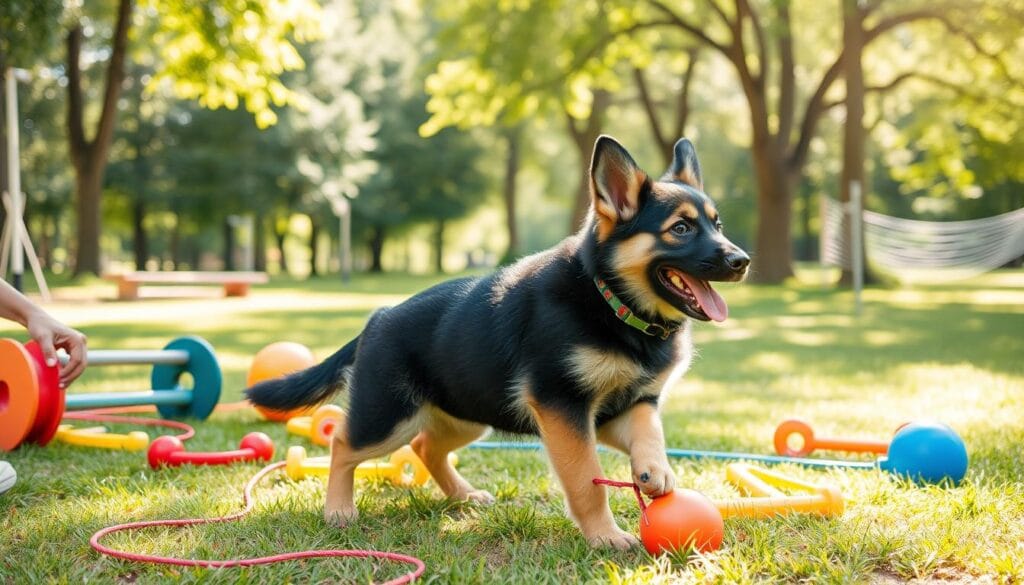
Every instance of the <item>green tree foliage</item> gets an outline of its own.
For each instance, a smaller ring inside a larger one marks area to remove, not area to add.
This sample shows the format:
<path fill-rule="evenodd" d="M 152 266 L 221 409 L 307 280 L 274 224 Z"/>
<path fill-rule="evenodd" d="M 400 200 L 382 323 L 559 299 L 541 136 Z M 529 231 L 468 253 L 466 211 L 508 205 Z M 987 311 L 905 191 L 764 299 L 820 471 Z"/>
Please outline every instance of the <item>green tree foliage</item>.
<path fill-rule="evenodd" d="M 180 0 L 168 3 L 157 0 L 141 0 L 139 7 L 142 17 L 155 19 L 158 24 L 149 42 L 157 54 L 157 71 L 152 84 L 169 83 L 177 96 L 187 99 L 197 99 L 202 106 L 214 109 L 221 107 L 233 109 L 242 104 L 253 114 L 259 127 L 265 128 L 278 122 L 274 107 L 300 104 L 299 94 L 285 86 L 279 78 L 286 71 L 301 69 L 305 65 L 295 44 L 309 42 L 320 37 L 320 10 L 314 0 L 293 0 L 288 2 L 241 0 Z"/>
<path fill-rule="evenodd" d="M 1024 121 L 1019 114 L 1024 108 L 1024 47 L 1020 43 L 1020 31 L 1024 24 L 1024 11 L 1007 2 L 972 3 L 974 11 L 969 19 L 938 19 L 875 47 L 867 89 L 878 94 L 873 102 L 873 134 L 882 152 L 880 162 L 899 187 L 882 204 L 899 211 L 953 219 L 992 215 L 1024 206 Z"/>
<path fill-rule="evenodd" d="M 371 243 L 389 230 L 399 230 L 418 223 L 428 223 L 433 225 L 434 266 L 438 272 L 443 271 L 445 223 L 463 216 L 485 200 L 487 183 L 485 177 L 478 167 L 481 156 L 480 147 L 470 136 L 454 129 L 447 129 L 429 138 L 422 138 L 415 129 L 427 119 L 424 111 L 425 97 L 413 95 L 388 108 L 378 136 L 379 146 L 373 157 L 381 169 L 366 184 L 360 197 L 355 200 L 356 219 L 371 226 Z M 374 252 L 373 267 L 381 269 L 378 247 L 372 247 Z"/>
<path fill-rule="evenodd" d="M 172 140 L 167 127 L 167 118 L 173 103 L 155 96 L 144 98 L 142 87 L 148 75 L 140 68 L 126 79 L 123 101 L 132 105 L 122 112 L 112 148 L 111 163 L 107 170 L 105 183 L 108 204 L 104 210 L 104 219 L 126 219 L 131 227 L 131 240 L 136 270 L 145 270 L 150 254 L 150 239 L 147 227 L 147 217 L 155 208 L 166 209 L 161 203 L 168 191 L 173 178 L 169 175 L 166 160 Z M 119 217 L 111 218 L 114 208 L 127 211 Z M 115 196 L 115 205 L 110 205 L 111 194 Z"/>
<path fill-rule="evenodd" d="M 370 244 L 376 267 L 384 240 L 417 237 L 429 230 L 443 247 L 445 229 L 488 197 L 496 185 L 489 176 L 506 175 L 506 215 L 524 220 L 520 236 L 528 249 L 552 243 L 597 132 L 614 132 L 655 175 L 664 163 L 665 147 L 681 132 L 696 138 L 709 191 L 718 201 L 731 235 L 760 252 L 761 209 L 775 209 L 788 224 L 797 219 L 800 246 L 811 256 L 818 195 L 839 193 L 847 122 L 839 1 L 693 0 L 682 5 L 654 1 L 377 3 L 368 0 L 330 0 L 319 12 L 309 0 L 282 22 L 283 2 L 108 0 L 69 5 L 63 17 L 51 4 L 49 12 L 24 17 L 27 2 L 0 5 L 0 17 L 23 24 L 0 30 L 2 42 L 47 26 L 74 43 L 80 59 L 60 65 L 71 45 L 27 37 L 31 81 L 20 84 L 23 184 L 28 195 L 30 229 L 44 259 L 60 267 L 62 246 L 76 217 L 88 220 L 93 210 L 69 206 L 69 193 L 103 189 L 103 250 L 135 255 L 139 266 L 154 258 L 194 265 L 202 252 L 231 249 L 224 227 L 228 215 L 247 214 L 257 218 L 257 249 L 282 247 L 293 214 L 307 214 L 320 235 L 337 225 L 330 202 L 351 200 L 357 238 Z M 1024 205 L 1021 9 L 1009 0 L 971 0 L 955 7 L 920 0 L 878 0 L 861 4 L 865 44 L 862 60 L 869 207 L 900 215 L 951 219 L 988 216 Z M 752 171 L 767 160 L 775 178 L 783 177 L 792 210 L 766 204 L 763 176 Z M 109 81 L 125 6 L 123 80 Z M 515 172 L 521 166 L 519 212 L 507 192 L 516 193 Z M 458 131 L 492 124 L 497 131 Z"/>
<path fill-rule="evenodd" d="M 262 128 L 278 120 L 271 106 L 294 103 L 296 96 L 277 79 L 283 72 L 304 65 L 292 43 L 293 38 L 312 38 L 318 30 L 316 4 L 311 0 L 284 3 L 239 1 L 212 4 L 205 2 L 148 3 L 142 4 L 141 17 L 154 19 L 157 24 L 144 30 L 153 42 L 145 45 L 155 51 L 152 62 L 155 73 L 153 84 L 169 83 L 177 94 L 190 98 L 199 98 L 205 106 L 235 108 L 242 100 Z M 118 0 L 116 8 L 98 120 L 92 137 L 87 134 L 85 116 L 87 96 L 83 88 L 82 53 L 91 19 L 99 19 L 105 6 L 90 7 L 99 11 L 91 17 L 83 11 L 69 15 L 67 83 L 69 97 L 68 124 L 71 156 L 76 170 L 77 252 L 76 273 L 100 271 L 101 189 L 118 112 L 117 106 L 125 76 L 129 34 L 136 17 L 133 0 Z"/>
<path fill-rule="evenodd" d="M 73 235 L 68 215 L 74 184 L 73 172 L 68 163 L 68 147 L 62 118 L 66 104 L 55 70 L 42 68 L 32 70 L 28 83 L 19 83 L 22 188 L 26 196 L 26 222 L 44 267 L 53 270 L 63 270 L 66 266 L 66 255 L 68 236 Z M 6 166 L 6 158 L 2 164 Z"/>
<path fill-rule="evenodd" d="M 484 176 L 478 169 L 479 145 L 468 135 L 453 130 L 425 140 L 416 130 L 426 120 L 422 62 L 429 57 L 429 16 L 414 4 L 382 4 L 370 1 L 336 0 L 324 9 L 332 17 L 324 24 L 332 32 L 311 48 L 311 62 L 305 94 L 310 107 L 294 115 L 303 137 L 299 168 L 317 186 L 316 192 L 330 200 L 342 196 L 351 198 L 355 234 L 366 241 L 371 253 L 371 269 L 382 270 L 381 255 L 386 239 L 406 233 L 412 227 L 425 224 L 435 226 L 434 246 L 443 246 L 444 223 L 464 215 L 486 198 Z M 435 250 L 435 257 L 443 258 L 443 250 Z"/>
<path fill-rule="evenodd" d="M 586 105 L 584 88 L 614 89 L 621 62 L 642 69 L 650 66 L 652 51 L 680 51 L 692 43 L 707 48 L 718 66 L 725 64 L 732 72 L 746 104 L 750 145 L 758 192 L 757 277 L 775 283 L 792 274 L 790 229 L 794 190 L 801 180 L 820 121 L 837 102 L 831 96 L 842 74 L 843 54 L 835 5 L 824 11 L 819 3 L 701 0 L 679 6 L 655 0 L 640 2 L 502 2 L 496 11 L 489 2 L 465 0 L 446 4 L 449 26 L 440 38 L 446 54 L 427 86 L 433 97 L 430 108 L 435 117 L 424 127 L 427 132 L 446 125 L 491 124 L 504 115 L 514 117 L 537 110 L 552 100 Z M 867 47 L 889 38 L 901 40 L 921 27 L 938 24 L 957 41 L 932 43 L 939 54 L 973 48 L 980 53 L 982 29 L 961 24 L 979 19 L 979 7 L 998 13 L 1008 8 L 1005 1 L 946 4 L 883 1 L 867 3 L 862 42 Z M 474 40 L 483 47 L 474 54 L 466 49 Z M 539 33 L 554 30 L 559 34 Z"/>
<path fill-rule="evenodd" d="M 63 0 L 6 0 L 0 4 L 0 73 L 9 66 L 26 68 L 32 66 L 41 54 L 45 54 L 49 49 L 54 39 L 54 33 L 58 28 L 58 21 L 63 9 Z"/>
<path fill-rule="evenodd" d="M 432 4 L 442 26 L 437 35 L 439 48 L 436 69 L 426 80 L 426 88 L 431 97 L 427 107 L 432 116 L 419 130 L 427 137 L 447 126 L 463 128 L 496 124 L 514 127 L 531 118 L 552 116 L 563 121 L 581 167 L 586 165 L 611 103 L 611 95 L 625 85 L 614 66 L 626 57 L 641 59 L 647 54 L 644 39 L 632 40 L 627 33 L 638 30 L 626 24 L 619 29 L 621 12 L 599 2 L 525 2 L 507 1 L 496 3 L 466 0 Z M 589 203 L 589 181 L 580 172 L 569 230 L 577 229 Z"/>
<path fill-rule="evenodd" d="M 358 3 L 351 0 L 334 0 L 324 5 L 323 37 L 307 47 L 307 69 L 291 74 L 289 81 L 301 94 L 302 108 L 290 108 L 288 113 L 298 151 L 297 169 L 308 179 L 313 188 L 303 199 L 301 209 L 309 216 L 313 230 L 310 243 L 312 268 L 316 272 L 317 236 L 323 226 L 334 226 L 336 215 L 347 211 L 346 199 L 358 196 L 361 186 L 379 168 L 368 155 L 376 146 L 375 136 L 380 122 L 367 116 L 367 104 L 383 85 L 385 47 L 394 46 L 381 40 L 394 38 L 401 47 L 401 33 L 392 27 L 386 13 L 361 17 Z"/>
<path fill-rule="evenodd" d="M 441 57 L 435 71 L 425 81 L 430 98 L 427 108 L 432 115 L 420 130 L 428 136 L 447 126 L 469 127 L 491 125 L 499 121 L 514 124 L 528 117 L 546 113 L 566 111 L 572 118 L 583 119 L 589 115 L 595 89 L 615 90 L 622 86 L 608 65 L 614 65 L 617 55 L 599 54 L 596 49 L 615 36 L 611 31 L 613 17 L 607 17 L 599 2 L 576 3 L 551 1 L 531 2 L 460 0 L 435 4 L 435 14 L 443 26 L 437 34 Z"/>

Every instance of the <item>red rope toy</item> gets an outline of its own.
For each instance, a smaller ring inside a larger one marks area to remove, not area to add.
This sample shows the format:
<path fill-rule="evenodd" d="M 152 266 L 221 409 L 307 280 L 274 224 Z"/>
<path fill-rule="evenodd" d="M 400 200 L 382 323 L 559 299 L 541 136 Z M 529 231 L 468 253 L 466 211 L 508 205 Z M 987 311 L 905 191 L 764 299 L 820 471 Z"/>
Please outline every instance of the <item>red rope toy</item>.
<path fill-rule="evenodd" d="M 641 511 L 641 517 L 645 525 L 651 525 L 647 515 L 647 505 L 643 498 L 640 488 L 636 483 L 618 481 L 602 478 L 593 478 L 592 483 L 596 485 L 605 485 L 613 487 L 632 488 L 639 504 Z"/>
<path fill-rule="evenodd" d="M 255 503 L 252 496 L 253 489 L 262 479 L 274 471 L 285 466 L 285 462 L 277 462 L 264 467 L 248 481 L 243 491 L 243 510 L 222 517 L 142 521 L 120 524 L 102 529 L 93 534 L 89 541 L 92 548 L 104 555 L 131 561 L 182 566 L 219 568 L 261 565 L 300 559 L 340 557 L 371 558 L 407 563 L 414 566 L 414 570 L 387 582 L 383 585 L 398 585 L 408 583 L 422 575 L 425 570 L 425 563 L 418 558 L 397 553 L 367 550 L 321 549 L 242 559 L 190 559 L 133 553 L 108 547 L 100 542 L 105 536 L 118 532 L 136 530 L 156 526 L 190 526 L 228 522 L 240 519 L 251 511 Z M 156 419 L 115 416 L 106 414 L 110 410 L 102 412 L 90 412 L 68 413 L 63 418 L 104 422 L 161 426 L 185 431 L 176 438 L 184 441 L 195 435 L 194 429 L 185 423 Z"/>

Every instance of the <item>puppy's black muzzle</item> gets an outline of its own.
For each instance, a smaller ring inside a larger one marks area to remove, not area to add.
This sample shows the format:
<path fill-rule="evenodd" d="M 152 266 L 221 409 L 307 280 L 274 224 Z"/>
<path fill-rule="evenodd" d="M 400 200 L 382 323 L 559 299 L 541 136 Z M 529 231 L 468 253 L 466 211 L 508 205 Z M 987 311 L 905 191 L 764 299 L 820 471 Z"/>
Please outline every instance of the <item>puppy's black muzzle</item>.
<path fill-rule="evenodd" d="M 736 274 L 741 278 L 745 274 L 750 262 L 749 256 L 743 251 L 737 248 L 726 254 L 724 260 L 725 264 Z"/>
<path fill-rule="evenodd" d="M 713 277 L 710 280 L 733 282 L 742 280 L 746 275 L 750 262 L 750 257 L 740 248 L 731 245 L 720 250 L 719 255 L 719 259 L 715 268 Z"/>

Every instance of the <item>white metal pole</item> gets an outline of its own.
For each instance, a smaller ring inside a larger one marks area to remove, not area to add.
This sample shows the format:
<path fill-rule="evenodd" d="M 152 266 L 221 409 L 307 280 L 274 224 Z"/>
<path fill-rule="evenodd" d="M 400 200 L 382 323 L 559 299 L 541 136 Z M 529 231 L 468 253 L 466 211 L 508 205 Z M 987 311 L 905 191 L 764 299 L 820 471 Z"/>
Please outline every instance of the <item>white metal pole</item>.
<path fill-rule="evenodd" d="M 351 243 L 351 205 L 346 201 L 341 219 L 340 232 L 339 236 L 341 249 L 340 252 L 341 273 L 343 282 L 348 282 L 351 276 L 352 266 Z"/>
<path fill-rule="evenodd" d="M 8 175 L 8 192 L 11 199 L 11 206 L 8 219 L 9 226 L 8 235 L 11 239 L 11 264 L 13 276 L 13 286 L 19 291 L 23 290 L 22 277 L 24 269 L 24 255 L 22 245 L 21 229 L 22 223 L 22 196 L 20 182 L 20 144 L 17 108 L 17 82 L 14 68 L 8 68 L 6 72 L 6 105 L 7 153 Z"/>
<path fill-rule="evenodd" d="M 862 227 L 863 214 L 861 185 L 859 181 L 851 181 L 849 207 L 851 232 L 852 264 L 855 301 L 855 314 L 859 316 L 862 312 L 862 295 L 864 280 L 864 260 L 863 256 Z"/>
<path fill-rule="evenodd" d="M 829 265 L 826 259 L 827 250 L 830 233 L 828 218 L 828 205 L 829 201 L 827 195 L 822 194 L 819 201 L 819 217 L 821 227 L 819 233 L 819 267 L 821 275 L 821 286 L 822 290 L 828 289 L 828 269 Z"/>

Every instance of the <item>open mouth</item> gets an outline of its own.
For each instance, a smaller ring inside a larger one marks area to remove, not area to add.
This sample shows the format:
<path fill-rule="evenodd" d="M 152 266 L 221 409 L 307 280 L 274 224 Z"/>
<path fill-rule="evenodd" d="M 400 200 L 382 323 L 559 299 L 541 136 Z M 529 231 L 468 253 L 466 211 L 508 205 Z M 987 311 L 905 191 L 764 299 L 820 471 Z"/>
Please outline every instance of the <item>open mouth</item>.
<path fill-rule="evenodd" d="M 688 315 L 694 318 L 706 321 L 713 320 L 719 322 L 724 321 L 728 315 L 728 308 L 725 301 L 710 285 L 708 281 L 702 280 L 670 267 L 663 267 L 658 270 L 659 279 L 666 289 L 682 301 L 681 309 Z"/>

